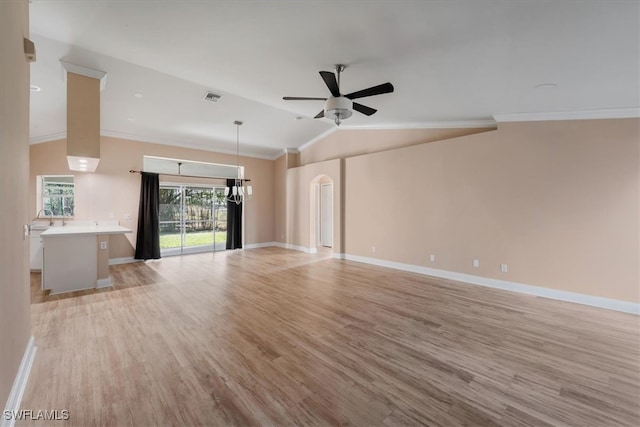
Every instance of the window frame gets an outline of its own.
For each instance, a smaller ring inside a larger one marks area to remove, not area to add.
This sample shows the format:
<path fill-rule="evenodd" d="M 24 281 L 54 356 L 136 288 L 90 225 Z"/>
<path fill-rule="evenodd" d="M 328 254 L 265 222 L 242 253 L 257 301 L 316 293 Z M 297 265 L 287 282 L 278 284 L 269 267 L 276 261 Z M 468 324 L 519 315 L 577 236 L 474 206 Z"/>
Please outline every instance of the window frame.
<path fill-rule="evenodd" d="M 37 185 L 37 214 L 42 213 L 41 217 L 64 218 L 74 218 L 75 216 L 76 203 L 75 180 L 75 175 L 37 175 L 36 181 Z M 64 197 L 71 197 L 73 201 L 73 212 L 69 215 L 65 215 L 63 206 L 63 215 L 47 215 L 41 212 L 45 207 L 45 198 L 50 198 L 52 197 L 58 197 L 62 199 L 62 203 L 64 206 Z M 72 195 L 45 195 L 45 178 L 72 178 Z"/>

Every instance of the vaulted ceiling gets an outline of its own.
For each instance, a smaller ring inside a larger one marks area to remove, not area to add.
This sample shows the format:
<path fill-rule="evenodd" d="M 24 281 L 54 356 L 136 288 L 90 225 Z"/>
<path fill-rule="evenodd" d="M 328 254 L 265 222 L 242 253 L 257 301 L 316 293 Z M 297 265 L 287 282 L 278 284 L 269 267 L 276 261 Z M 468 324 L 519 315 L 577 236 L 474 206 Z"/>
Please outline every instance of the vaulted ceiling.
<path fill-rule="evenodd" d="M 66 95 L 60 59 L 107 72 L 107 87 L 102 93 L 101 129 L 103 134 L 218 151 L 235 151 L 236 131 L 233 120 L 244 120 L 240 140 L 243 154 L 271 157 L 288 147 L 298 147 L 336 128 L 330 119 L 312 119 L 323 107 L 322 101 L 283 101 L 282 96 L 326 97 L 329 93 L 318 73 L 340 63 L 348 65 L 341 80 L 342 94 L 390 81 L 396 92 L 359 100 L 364 104 L 380 110 L 370 118 L 356 112 L 341 127 L 411 127 L 483 125 L 492 122 L 496 114 L 606 110 L 637 109 L 640 104 L 640 9 L 638 1 L 518 1 L 504 0 L 410 1 L 31 1 L 30 8 L 31 37 L 36 44 L 37 60 L 31 67 L 31 83 L 42 88 L 31 95 L 31 137 L 33 143 L 63 137 L 66 127 Z M 223 96 L 217 103 L 202 100 L 207 89 Z"/>

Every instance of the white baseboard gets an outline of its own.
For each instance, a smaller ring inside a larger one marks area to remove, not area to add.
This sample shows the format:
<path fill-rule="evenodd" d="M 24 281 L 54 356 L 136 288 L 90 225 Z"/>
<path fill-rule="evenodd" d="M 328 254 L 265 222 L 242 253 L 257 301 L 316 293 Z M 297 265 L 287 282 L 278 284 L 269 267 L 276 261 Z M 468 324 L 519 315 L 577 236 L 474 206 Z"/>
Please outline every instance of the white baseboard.
<path fill-rule="evenodd" d="M 35 340 L 33 336 L 31 336 L 28 342 L 24 353 L 16 376 L 6 404 L 5 411 L 18 411 L 28 380 L 37 349 L 35 345 Z M 4 417 L 5 412 L 3 412 L 2 420 L 0 427 L 13 427 L 15 423 L 14 417 L 8 420 Z"/>
<path fill-rule="evenodd" d="M 96 285 L 97 289 L 98 288 L 108 287 L 111 286 L 111 279 L 109 278 L 105 278 L 103 279 L 98 279 Z"/>
<path fill-rule="evenodd" d="M 268 247 L 277 246 L 276 242 L 263 242 L 261 243 L 256 243 L 246 244 L 244 245 L 244 249 L 252 249 Z"/>
<path fill-rule="evenodd" d="M 640 315 L 640 304 L 631 302 L 554 289 L 483 277 L 414 265 L 348 254 L 344 254 L 343 259 L 411 272 L 453 280 L 488 287 L 533 295 L 541 297 L 564 301 L 602 308 L 633 314 Z"/>
<path fill-rule="evenodd" d="M 295 250 L 300 251 L 306 253 L 317 253 L 317 248 L 306 247 L 302 246 L 294 245 L 287 243 L 278 242 L 274 242 L 275 246 L 287 249 Z"/>
<path fill-rule="evenodd" d="M 136 262 L 140 262 L 141 260 L 136 259 L 132 257 L 124 257 L 122 258 L 110 258 L 108 264 L 109 265 L 114 265 L 130 263 Z"/>
<path fill-rule="evenodd" d="M 345 259 L 345 254 L 343 253 L 333 253 L 332 256 L 333 259 Z"/>

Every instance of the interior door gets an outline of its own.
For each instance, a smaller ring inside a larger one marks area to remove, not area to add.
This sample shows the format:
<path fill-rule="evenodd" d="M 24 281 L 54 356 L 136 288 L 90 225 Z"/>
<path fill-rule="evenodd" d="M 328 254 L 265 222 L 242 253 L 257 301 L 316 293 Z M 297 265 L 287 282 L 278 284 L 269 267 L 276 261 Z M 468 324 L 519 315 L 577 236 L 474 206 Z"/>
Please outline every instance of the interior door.
<path fill-rule="evenodd" d="M 333 247 L 333 184 L 321 184 L 320 189 L 321 196 L 320 197 L 320 205 L 321 219 L 320 223 L 321 233 L 321 245 L 325 247 Z"/>

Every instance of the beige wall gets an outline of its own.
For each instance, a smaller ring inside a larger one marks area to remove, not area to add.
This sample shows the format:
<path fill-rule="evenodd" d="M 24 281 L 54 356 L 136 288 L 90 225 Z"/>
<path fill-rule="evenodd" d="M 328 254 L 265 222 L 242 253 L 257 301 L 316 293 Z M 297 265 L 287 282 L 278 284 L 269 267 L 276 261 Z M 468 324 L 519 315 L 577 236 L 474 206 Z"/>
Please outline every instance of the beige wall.
<path fill-rule="evenodd" d="M 23 37 L 28 37 L 28 1 L 0 1 L 0 87 L 0 294 L 0 406 L 4 409 L 30 336 L 30 294 L 28 272 L 28 238 L 24 238 L 23 225 L 28 223 L 27 212 L 27 196 L 29 120 L 29 93 L 30 69 L 23 52 Z"/>
<path fill-rule="evenodd" d="M 274 161 L 274 210 L 275 208 L 274 241 L 285 243 L 286 229 L 286 207 L 287 169 L 287 163 L 288 157 L 286 153 Z"/>
<path fill-rule="evenodd" d="M 306 176 L 304 167 L 287 169 L 285 197 L 286 198 L 285 225 L 285 242 L 288 244 L 308 248 L 310 247 L 309 236 L 309 193 L 308 189 L 309 183 L 306 182 Z"/>
<path fill-rule="evenodd" d="M 336 159 L 288 169 L 286 176 L 286 189 L 285 193 L 286 205 L 284 223 L 285 221 L 285 243 L 306 248 L 316 248 L 315 226 L 316 216 L 315 202 L 316 186 L 321 182 L 333 182 L 333 252 L 342 253 L 343 238 L 342 227 L 342 183 L 341 160 Z"/>
<path fill-rule="evenodd" d="M 494 131 L 346 159 L 345 253 L 381 259 L 633 302 L 639 302 L 640 170 L 639 165 L 640 121 L 636 119 L 567 121 L 504 124 Z M 508 273 L 501 273 L 499 265 L 508 263 Z M 480 268 L 472 268 L 472 259 L 480 259 Z M 429 262 L 429 254 L 436 254 L 436 262 Z"/>
<path fill-rule="evenodd" d="M 367 130 L 340 129 L 318 142 L 312 145 L 300 153 L 299 158 L 300 165 L 304 165 L 334 159 L 350 157 L 420 144 L 488 131 L 493 129 L 485 128 L 454 128 L 450 129 L 401 129 Z"/>
<path fill-rule="evenodd" d="M 75 174 L 76 190 L 76 201 L 75 218 L 79 220 L 101 220 L 110 219 L 110 213 L 124 226 L 134 231 L 129 235 L 110 238 L 109 258 L 132 257 L 134 252 L 140 185 L 140 175 L 128 173 L 130 169 L 141 170 L 143 166 L 143 156 L 147 155 L 209 162 L 235 164 L 236 156 L 198 150 L 106 137 L 101 137 L 101 160 L 95 173 L 69 172 L 66 157 L 66 140 L 61 140 L 30 146 L 29 215 L 33 218 L 36 214 L 36 176 L 51 174 Z M 244 231 L 246 244 L 269 242 L 274 240 L 274 161 L 245 157 L 241 157 L 240 164 L 245 167 L 245 175 L 251 179 L 254 192 L 253 198 L 245 204 L 245 227 Z M 220 183 L 220 181 L 197 179 L 190 179 L 193 183 Z M 177 182 L 181 179 L 176 177 L 161 176 L 161 181 Z M 131 214 L 131 220 L 124 220 L 124 214 Z"/>

